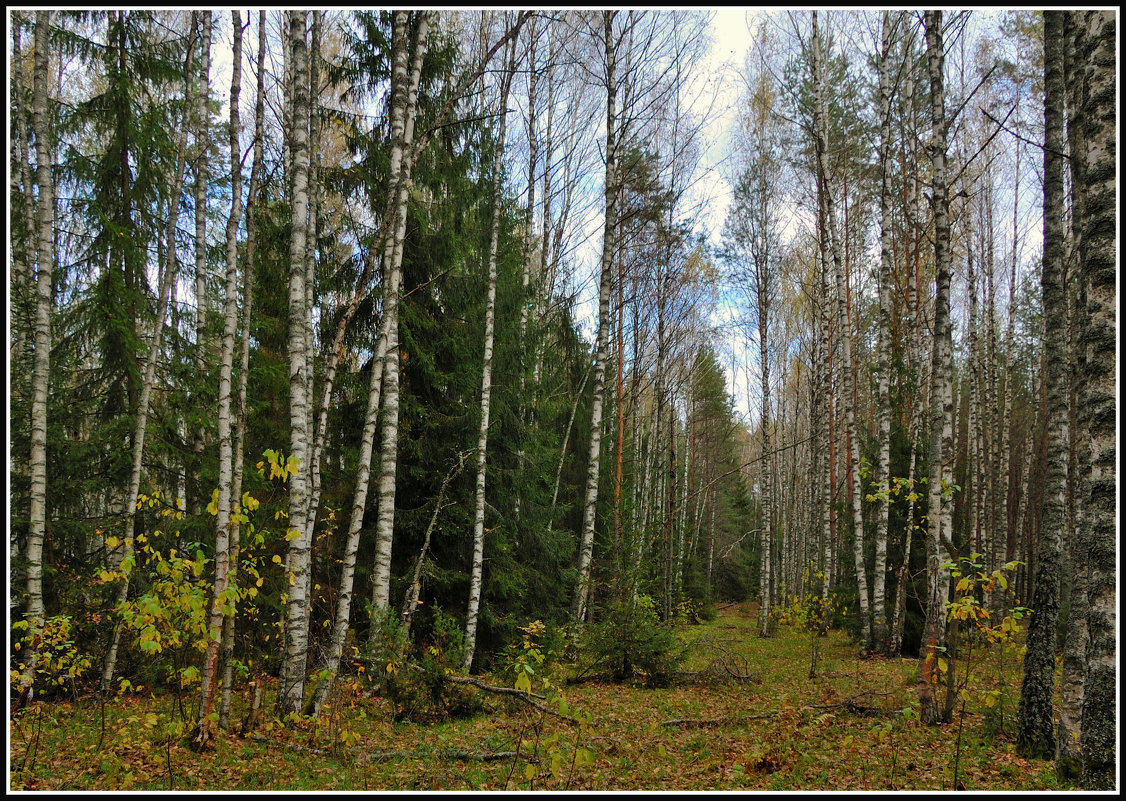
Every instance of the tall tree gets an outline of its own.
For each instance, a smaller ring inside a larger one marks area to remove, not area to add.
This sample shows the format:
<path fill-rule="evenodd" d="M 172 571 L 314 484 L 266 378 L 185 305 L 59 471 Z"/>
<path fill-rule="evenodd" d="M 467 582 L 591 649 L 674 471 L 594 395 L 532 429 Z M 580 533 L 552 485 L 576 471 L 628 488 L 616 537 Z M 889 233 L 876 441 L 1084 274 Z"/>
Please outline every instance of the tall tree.
<path fill-rule="evenodd" d="M 834 196 L 828 185 L 829 174 L 827 158 L 829 147 L 827 114 L 824 95 L 824 43 L 818 33 L 817 13 L 813 11 L 812 57 L 814 96 L 814 123 L 818 174 L 822 187 L 824 224 L 823 231 L 827 237 L 834 267 L 838 332 L 842 346 L 842 363 L 840 372 L 843 379 L 841 396 L 846 428 L 846 443 L 852 467 L 848 472 L 851 480 L 851 524 L 854 536 L 854 560 L 865 649 L 870 649 L 872 642 L 872 626 L 869 611 L 868 586 L 863 555 L 863 518 L 861 512 L 860 464 L 854 392 L 855 376 L 855 363 L 853 359 L 853 338 L 847 312 L 847 287 L 836 220 Z M 848 236 L 847 221 L 844 227 L 844 237 Z"/>
<path fill-rule="evenodd" d="M 45 623 L 45 611 L 43 595 L 43 550 L 47 519 L 47 408 L 50 365 L 54 251 L 53 247 L 54 203 L 51 139 L 48 121 L 48 42 L 50 11 L 37 11 L 35 19 L 32 123 L 35 136 L 38 198 L 38 238 L 36 250 L 36 293 L 31 421 L 31 452 L 29 465 L 31 476 L 31 497 L 30 524 L 26 550 L 28 602 L 26 616 L 28 627 L 27 637 L 31 645 L 20 680 L 20 694 L 17 705 L 22 706 L 31 695 L 38 663 L 40 639 Z"/>
<path fill-rule="evenodd" d="M 285 652 L 279 677 L 278 706 L 283 713 L 302 711 L 308 643 L 307 589 L 306 574 L 310 569 L 311 540 L 306 522 L 309 463 L 309 440 L 307 407 L 310 384 L 311 356 L 307 351 L 306 318 L 311 312 L 306 306 L 306 247 L 308 203 L 308 129 L 309 103 L 306 32 L 308 12 L 288 11 L 287 15 L 289 40 L 293 64 L 291 83 L 293 96 L 291 214 L 290 220 L 288 358 L 290 397 L 290 459 L 295 461 L 296 471 L 289 478 L 289 496 L 286 570 L 289 585 L 286 606 Z"/>
<path fill-rule="evenodd" d="M 1065 369 L 1068 360 L 1065 340 L 1067 307 L 1064 289 L 1064 111 L 1063 40 L 1065 11 L 1044 11 L 1044 243 L 1041 280 L 1043 325 L 1042 344 L 1045 363 L 1045 391 L 1047 402 L 1046 476 L 1042 494 L 1036 578 L 1033 591 L 1019 707 L 1018 751 L 1025 756 L 1046 759 L 1054 758 L 1056 747 L 1053 725 L 1053 704 L 1055 685 L 1055 650 L 1059 600 L 1061 531 L 1065 525 L 1068 439 L 1068 392 Z"/>
<path fill-rule="evenodd" d="M 210 636 L 201 673 L 201 694 L 195 743 L 201 748 L 209 746 L 215 734 L 210 719 L 218 677 L 220 645 L 225 619 L 232 615 L 225 609 L 234 607 L 229 593 L 231 524 L 232 512 L 238 513 L 240 499 L 232 498 L 232 487 L 234 452 L 232 439 L 231 392 L 238 304 L 238 263 L 237 240 L 242 211 L 242 199 L 239 101 L 241 85 L 243 27 L 239 10 L 232 13 L 232 73 L 229 108 L 229 149 L 231 192 L 231 206 L 226 229 L 226 271 L 224 291 L 224 328 L 221 343 L 217 417 L 219 448 L 219 477 L 216 501 L 216 531 L 215 564 L 209 619 Z"/>
<path fill-rule="evenodd" d="M 619 181 L 617 159 L 618 130 L 617 111 L 617 40 L 614 30 L 616 11 L 608 10 L 602 12 L 606 98 L 606 128 L 603 235 L 599 287 L 599 305 L 587 478 L 583 504 L 583 513 L 579 544 L 578 579 L 572 610 L 573 619 L 580 622 L 585 618 L 590 589 L 591 565 L 598 494 L 600 455 L 606 367 L 611 322 L 609 308 L 616 241 Z"/>
<path fill-rule="evenodd" d="M 323 664 L 330 676 L 319 683 L 313 701 L 314 714 L 318 713 L 326 700 L 339 665 L 349 626 L 355 567 L 361 530 L 370 484 L 370 467 L 382 389 L 383 363 L 387 350 L 386 310 L 372 361 L 368 398 L 361 439 L 355 486 L 343 556 L 343 562 L 332 633 L 328 652 Z M 409 37 L 402 19 L 395 19 L 393 32 L 391 108 L 390 112 L 391 142 L 389 182 L 384 215 L 385 226 L 398 219 L 398 208 L 409 189 L 411 163 L 409 156 L 413 138 L 420 74 L 428 37 L 429 15 L 420 17 L 417 42 L 409 75 L 407 71 Z M 386 269 L 391 267 L 394 256 L 394 233 L 389 230 L 385 232 L 383 261 Z M 343 339 L 338 328 L 338 336 L 342 349 Z"/>
<path fill-rule="evenodd" d="M 403 259 L 410 180 L 409 170 L 401 173 L 392 193 L 388 217 L 389 237 L 384 260 L 384 305 L 380 337 L 383 344 L 382 424 L 378 488 L 378 514 L 376 528 L 376 558 L 373 580 L 372 615 L 383 615 L 389 612 L 391 553 L 394 527 L 400 398 L 398 338 Z M 406 12 L 396 12 L 394 18 L 400 45 L 393 47 L 393 70 L 405 75 L 410 43 L 409 16 Z M 413 115 L 404 114 L 401 130 L 393 131 L 393 136 L 399 139 L 404 157 L 412 142 L 415 121 Z M 415 58 L 422 59 L 425 43 L 416 43 Z M 414 108 L 414 102 L 407 98 L 407 110 Z M 379 627 L 372 625 L 373 639 Z"/>
<path fill-rule="evenodd" d="M 891 191 L 891 80 L 889 60 L 894 33 L 891 12 L 883 11 L 881 17 L 881 45 L 879 59 L 879 116 L 880 128 L 879 167 L 881 177 L 879 195 L 880 255 L 879 278 L 879 326 L 877 350 L 877 456 L 874 474 L 876 505 L 875 563 L 873 573 L 872 613 L 873 617 L 873 650 L 878 654 L 887 650 L 888 624 L 885 606 L 886 588 L 886 566 L 891 484 L 890 478 L 891 358 L 892 225 L 889 208 Z"/>
<path fill-rule="evenodd" d="M 1078 12 L 1075 48 L 1076 68 L 1082 70 L 1079 120 L 1082 125 L 1081 150 L 1073 155 L 1083 195 L 1080 224 L 1082 245 L 1080 268 L 1087 281 L 1087 299 L 1081 343 L 1084 353 L 1081 400 L 1090 458 L 1084 468 L 1081 501 L 1088 513 L 1087 548 L 1088 564 L 1087 643 L 1080 750 L 1082 755 L 1082 787 L 1093 790 L 1114 789 L 1116 766 L 1116 654 L 1116 423 L 1117 237 L 1114 222 L 1116 214 L 1116 14 L 1112 10 Z"/>
<path fill-rule="evenodd" d="M 207 374 L 208 361 L 207 346 L 208 305 L 207 224 L 207 205 L 209 164 L 212 148 L 210 106 L 210 52 L 212 40 L 212 17 L 210 9 L 193 13 L 201 32 L 200 51 L 200 69 L 194 123 L 195 151 L 193 168 L 194 172 L 194 210 L 195 232 L 194 248 L 195 266 L 195 365 L 198 376 L 202 377 Z M 193 482 L 196 486 L 192 490 L 189 507 L 195 515 L 200 513 L 200 499 L 207 493 L 199 485 L 199 473 L 208 435 L 203 421 L 205 417 L 204 407 L 206 395 L 200 395 L 195 404 L 197 426 L 193 430 Z"/>
<path fill-rule="evenodd" d="M 927 604 L 921 649 L 918 688 L 922 721 L 931 724 L 937 723 L 940 717 L 934 693 L 938 674 L 939 654 L 945 639 L 946 606 L 951 574 L 949 568 L 942 567 L 942 555 L 949 550 L 954 557 L 951 535 L 953 424 L 952 364 L 953 359 L 950 308 L 951 257 L 947 163 L 947 123 L 945 105 L 943 18 L 941 11 L 926 11 L 924 20 L 930 87 L 932 138 L 930 149 L 936 279 L 933 321 L 933 341 L 931 361 L 931 392 L 927 530 Z"/>
<path fill-rule="evenodd" d="M 127 487 L 123 493 L 117 513 L 118 520 L 123 524 L 118 568 L 116 603 L 119 608 L 127 600 L 134 560 L 134 531 L 140 489 L 151 396 L 156 377 L 156 368 L 161 356 L 161 342 L 172 288 L 176 281 L 178 269 L 175 241 L 180 206 L 179 202 L 187 160 L 187 126 L 185 118 L 180 127 L 179 139 L 175 146 L 176 166 L 167 205 L 168 213 L 164 237 L 165 262 L 161 273 L 159 299 L 138 399 L 131 442 L 131 464 Z M 110 643 L 103 660 L 101 687 L 103 692 L 108 691 L 114 674 L 123 625 L 119 620 L 115 625 Z M 185 70 L 185 105 L 192 94 L 190 89 L 194 50 L 190 49 Z M 120 19 L 119 49 L 124 50 L 125 21 Z M 193 41 L 198 34 L 198 28 L 193 26 Z"/>
<path fill-rule="evenodd" d="M 240 361 L 233 442 L 231 502 L 241 505 L 247 416 L 247 391 L 251 334 L 250 329 L 254 311 L 253 298 L 254 273 L 258 244 L 257 240 L 259 196 L 262 184 L 264 135 L 266 13 L 261 9 L 258 21 L 257 83 L 252 164 L 245 211 L 246 240 L 243 279 L 244 283 L 243 332 L 240 347 Z M 219 727 L 225 730 L 229 727 L 234 654 L 235 615 L 229 615 L 224 618 L 221 652 L 221 696 L 219 718 Z M 236 515 L 231 520 L 229 550 L 229 561 L 232 583 L 236 582 L 240 551 L 241 515 Z"/>
<path fill-rule="evenodd" d="M 467 673 L 471 667 L 476 646 L 477 623 L 481 597 L 481 587 L 483 578 L 485 497 L 488 435 L 492 396 L 492 371 L 497 283 L 497 247 L 503 197 L 504 175 L 503 167 L 508 99 L 513 76 L 516 68 L 516 37 L 509 41 L 506 67 L 502 80 L 496 150 L 493 165 L 493 208 L 487 270 L 487 290 L 480 406 L 480 418 L 477 446 L 477 466 L 473 532 L 473 552 L 470 575 L 470 589 L 465 634 L 465 651 L 463 668 Z"/>

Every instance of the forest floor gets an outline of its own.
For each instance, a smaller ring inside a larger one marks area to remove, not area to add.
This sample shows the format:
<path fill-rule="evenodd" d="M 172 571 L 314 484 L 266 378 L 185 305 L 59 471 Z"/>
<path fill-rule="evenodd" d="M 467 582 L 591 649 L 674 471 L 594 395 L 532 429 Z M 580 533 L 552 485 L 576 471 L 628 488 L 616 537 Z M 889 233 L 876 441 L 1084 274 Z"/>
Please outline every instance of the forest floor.
<path fill-rule="evenodd" d="M 714 621 L 681 629 L 681 640 L 694 643 L 684 670 L 699 672 L 695 679 L 666 688 L 587 682 L 564 687 L 567 713 L 590 721 L 579 727 L 510 697 L 476 691 L 487 708 L 470 718 L 440 718 L 431 723 L 393 722 L 389 700 L 369 693 L 341 691 L 317 721 L 284 722 L 267 717 L 250 736 L 221 732 L 214 750 L 201 755 L 187 747 L 180 709 L 188 710 L 194 693 L 155 695 L 146 690 L 109 700 L 35 701 L 10 720 L 10 790 L 531 790 L 945 790 L 1060 790 L 1051 762 L 1030 762 L 1016 756 L 1012 735 L 1020 662 L 993 654 L 970 668 L 964 715 L 959 704 L 949 725 L 924 726 L 914 716 L 916 660 L 860 658 L 857 645 L 837 630 L 820 639 L 817 678 L 809 678 L 811 634 L 782 626 L 770 640 L 756 637 L 756 608 L 742 604 L 721 609 Z M 232 717 L 245 715 L 247 697 L 239 698 Z M 484 675 L 489 684 L 512 683 Z M 268 689 L 264 708 L 274 702 Z"/>

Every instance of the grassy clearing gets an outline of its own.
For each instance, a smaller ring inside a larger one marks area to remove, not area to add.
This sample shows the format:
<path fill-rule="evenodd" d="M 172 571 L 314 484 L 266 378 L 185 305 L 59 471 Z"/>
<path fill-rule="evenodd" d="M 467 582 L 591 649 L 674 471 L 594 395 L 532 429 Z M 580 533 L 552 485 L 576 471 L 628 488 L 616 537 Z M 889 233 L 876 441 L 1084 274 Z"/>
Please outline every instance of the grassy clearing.
<path fill-rule="evenodd" d="M 755 637 L 755 609 L 743 605 L 722 610 L 713 622 L 680 631 L 683 640 L 696 642 L 686 670 L 703 670 L 718 653 L 744 658 L 752 680 L 680 685 L 665 689 L 586 683 L 565 688 L 569 707 L 590 713 L 590 727 L 579 729 L 509 698 L 486 696 L 487 711 L 472 718 L 431 724 L 393 723 L 388 700 L 343 690 L 318 722 L 266 721 L 248 738 L 222 733 L 215 751 L 200 755 L 188 749 L 178 726 L 195 695 L 137 693 L 111 701 L 34 702 L 10 722 L 11 790 L 487 790 L 501 789 L 828 790 L 953 789 L 960 716 L 947 726 L 923 727 L 907 713 L 914 699 L 915 660 L 859 659 L 856 645 L 838 631 L 822 639 L 818 678 L 808 679 L 810 635 L 785 628 L 766 642 Z M 1057 784 L 1051 764 L 1019 759 L 1006 732 L 989 736 L 985 703 L 970 702 L 962 723 L 958 783 L 970 790 L 1072 789 Z M 971 687 L 978 694 L 993 687 L 996 673 L 982 664 Z M 247 697 L 239 698 L 232 717 L 244 715 Z M 1016 676 L 1009 676 L 1010 694 L 1017 693 Z"/>

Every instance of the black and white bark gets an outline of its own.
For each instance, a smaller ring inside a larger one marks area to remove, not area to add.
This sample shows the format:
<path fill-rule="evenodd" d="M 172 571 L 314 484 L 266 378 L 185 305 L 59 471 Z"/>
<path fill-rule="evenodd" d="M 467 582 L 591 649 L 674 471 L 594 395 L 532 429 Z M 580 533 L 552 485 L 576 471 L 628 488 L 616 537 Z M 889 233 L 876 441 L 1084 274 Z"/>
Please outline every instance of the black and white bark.
<path fill-rule="evenodd" d="M 285 643 L 278 689 L 278 706 L 281 713 L 300 712 L 303 704 L 308 642 L 307 588 L 306 575 L 310 568 L 311 538 L 306 524 L 309 463 L 308 399 L 310 384 L 310 355 L 307 351 L 306 319 L 310 311 L 306 305 L 306 249 L 308 202 L 308 127 L 309 99 L 306 60 L 307 52 L 306 33 L 308 12 L 288 11 L 287 16 L 292 68 L 292 185 L 289 256 L 288 304 L 289 312 L 287 344 L 289 381 L 290 457 L 296 460 L 297 472 L 289 476 L 286 572 Z"/>
<path fill-rule="evenodd" d="M 920 701 L 920 716 L 925 723 L 937 724 L 940 717 L 934 692 L 938 679 L 938 660 L 945 642 L 946 604 L 948 598 L 951 574 L 950 567 L 943 567 L 945 553 L 954 556 L 951 538 L 953 439 L 952 343 L 950 311 L 951 260 L 947 158 L 947 122 L 945 109 L 944 56 L 941 11 L 926 11 L 925 22 L 930 87 L 932 136 L 929 146 L 930 155 L 936 273 L 931 364 L 927 537 L 927 600 L 917 690 Z"/>
<path fill-rule="evenodd" d="M 401 173 L 393 203 L 391 237 L 385 250 L 384 283 L 385 288 L 381 338 L 383 344 L 382 377 L 382 426 L 378 485 L 378 514 L 376 524 L 376 555 L 373 577 L 372 615 L 384 615 L 389 608 L 391 555 L 395 510 L 399 404 L 399 351 L 398 346 L 399 306 L 401 298 L 402 263 L 410 182 L 409 166 L 407 171 Z M 401 152 L 404 159 L 412 152 L 417 101 L 417 82 L 412 79 L 407 98 L 402 130 L 397 136 L 402 143 Z M 394 51 L 393 69 L 405 76 L 409 47 L 409 15 L 405 12 L 395 12 L 396 27 L 402 31 L 400 47 Z M 413 71 L 420 70 L 426 42 L 424 37 L 416 43 Z M 420 30 L 425 36 L 427 17 L 422 16 Z M 372 626 L 372 637 L 376 634 L 378 627 Z M 414 164 L 413 154 L 406 164 Z"/>
<path fill-rule="evenodd" d="M 216 506 L 216 536 L 214 576 L 209 614 L 210 636 L 201 671 L 201 691 L 195 743 L 197 747 L 207 747 L 214 737 L 214 729 L 210 720 L 219 673 L 220 642 L 226 618 L 233 617 L 234 600 L 228 592 L 231 577 L 230 548 L 232 509 L 232 488 L 234 452 L 232 438 L 231 390 L 238 311 L 238 233 L 242 212 L 242 189 L 239 104 L 241 81 L 243 28 L 239 10 L 232 10 L 232 73 L 229 107 L 229 149 L 231 194 L 231 206 L 226 229 L 226 269 L 224 289 L 224 326 L 220 349 L 220 367 L 217 418 L 219 454 L 218 492 Z M 235 512 L 239 502 L 234 498 Z"/>
<path fill-rule="evenodd" d="M 469 672 L 475 651 L 477 626 L 482 590 L 484 560 L 486 471 L 487 467 L 487 448 L 492 394 L 492 370 L 497 282 L 497 253 L 504 178 L 503 162 L 505 143 L 508 98 L 516 64 L 516 38 L 509 43 L 506 71 L 502 79 L 497 140 L 493 169 L 493 205 L 487 273 L 487 286 L 480 408 L 480 417 L 477 445 L 477 465 L 473 533 L 473 550 L 470 573 L 468 610 L 465 631 L 463 669 Z"/>
<path fill-rule="evenodd" d="M 874 475 L 876 506 L 875 557 L 872 600 L 873 630 L 873 651 L 881 654 L 887 649 L 888 625 L 885 606 L 887 545 L 890 508 L 890 431 L 891 409 L 890 389 L 891 369 L 891 331 L 892 235 L 890 218 L 891 81 L 889 60 L 893 28 L 890 12 L 884 11 L 882 15 L 880 60 L 879 65 L 880 165 L 881 181 L 879 197 L 880 232 L 879 305 L 879 326 L 877 350 L 877 458 Z"/>
<path fill-rule="evenodd" d="M 241 510 L 244 449 L 245 450 L 247 383 L 249 368 L 250 328 L 253 317 L 253 291 L 255 262 L 257 247 L 257 198 L 261 187 L 263 167 L 265 76 L 265 10 L 259 12 L 258 37 L 257 88 L 255 110 L 255 129 L 251 172 L 245 211 L 246 240 L 243 279 L 243 334 L 240 347 L 240 361 L 233 441 L 231 505 L 233 509 Z M 235 616 L 231 615 L 224 618 L 220 655 L 221 691 L 219 723 L 221 729 L 229 730 L 234 648 Z M 240 517 L 232 518 L 230 527 L 229 560 L 232 583 L 236 581 L 240 554 Z"/>
<path fill-rule="evenodd" d="M 602 15 L 605 56 L 607 102 L 604 195 L 604 217 L 599 289 L 599 305 L 588 467 L 583 506 L 583 514 L 579 545 L 578 578 L 571 616 L 581 623 L 585 618 L 590 590 L 591 568 L 598 489 L 606 365 L 608 358 L 611 321 L 609 306 L 617 230 L 618 201 L 617 128 L 617 45 L 614 35 L 614 21 L 617 11 L 607 10 Z"/>
<path fill-rule="evenodd" d="M 822 50 L 823 44 L 817 28 L 817 13 L 813 11 L 813 76 L 815 100 L 814 117 L 818 171 L 823 190 L 825 224 L 834 270 L 838 332 L 842 349 L 842 362 L 840 372 L 842 379 L 841 400 L 844 414 L 846 444 L 852 467 L 848 472 L 851 480 L 850 505 L 850 523 L 853 533 L 853 551 L 865 650 L 870 649 L 872 644 L 872 625 L 869 610 L 868 584 L 863 555 L 863 520 L 861 509 L 860 463 L 854 398 L 855 368 L 852 356 L 853 338 L 847 312 L 846 299 L 847 290 L 839 239 L 836 229 L 834 195 L 829 185 L 828 152 L 828 123 L 823 86 L 825 55 Z"/>
<path fill-rule="evenodd" d="M 1046 469 L 1042 494 L 1036 578 L 1033 590 L 1018 714 L 1017 751 L 1027 758 L 1052 759 L 1056 749 L 1053 705 L 1055 690 L 1055 644 L 1059 609 L 1061 532 L 1066 522 L 1066 498 L 1068 439 L 1068 389 L 1065 370 L 1068 361 L 1065 342 L 1067 305 L 1064 287 L 1064 182 L 1063 178 L 1064 120 L 1063 36 L 1065 11 L 1046 11 L 1044 17 L 1044 190 L 1043 194 L 1044 236 L 1041 283 L 1043 317 L 1042 344 L 1045 368 L 1044 382 L 1047 407 Z"/>
<path fill-rule="evenodd" d="M 1083 70 L 1080 118 L 1083 129 L 1081 152 L 1072 155 L 1078 163 L 1078 182 L 1083 185 L 1081 269 L 1088 283 L 1081 345 L 1084 362 L 1080 398 L 1089 457 L 1082 479 L 1081 502 L 1088 514 L 1087 545 L 1088 570 L 1087 643 L 1080 749 L 1083 763 L 1080 785 L 1087 790 L 1114 790 L 1117 749 L 1116 531 L 1117 312 L 1116 79 L 1117 72 L 1116 13 L 1112 10 L 1079 12 L 1076 68 Z"/>
<path fill-rule="evenodd" d="M 34 38 L 33 99 L 32 121 L 36 146 L 36 176 L 38 192 L 38 235 L 36 247 L 36 292 L 32 383 L 29 528 L 26 551 L 27 567 L 27 604 L 25 616 L 28 625 L 27 636 L 30 646 L 24 658 L 24 669 L 19 679 L 21 704 L 29 698 L 32 691 L 39 659 L 40 638 L 45 624 L 45 610 L 43 594 L 43 551 L 47 521 L 47 424 L 51 337 L 52 282 L 54 254 L 53 228 L 54 220 L 54 188 L 48 114 L 48 41 L 50 11 L 36 11 Z"/>

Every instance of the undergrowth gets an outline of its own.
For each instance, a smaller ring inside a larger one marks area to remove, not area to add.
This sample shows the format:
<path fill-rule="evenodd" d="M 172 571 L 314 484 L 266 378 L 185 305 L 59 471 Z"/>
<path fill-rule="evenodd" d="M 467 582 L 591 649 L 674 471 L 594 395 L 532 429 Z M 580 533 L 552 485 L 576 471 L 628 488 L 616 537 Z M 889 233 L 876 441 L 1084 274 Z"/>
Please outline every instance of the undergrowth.
<path fill-rule="evenodd" d="M 923 726 L 915 713 L 916 659 L 861 658 L 846 634 L 831 630 L 821 641 L 817 677 L 809 678 L 809 631 L 780 623 L 770 639 L 757 638 L 757 608 L 743 605 L 721 609 L 713 621 L 670 628 L 644 617 L 618 622 L 672 636 L 668 654 L 685 654 L 680 668 L 700 672 L 722 652 L 755 681 L 681 683 L 655 688 L 661 674 L 627 635 L 611 648 L 612 628 L 601 631 L 603 645 L 623 674 L 627 652 L 634 676 L 620 684 L 605 680 L 562 686 L 577 669 L 568 644 L 534 624 L 522 628 L 524 639 L 493 674 L 473 677 L 491 686 L 513 688 L 521 672 L 529 677 L 527 701 L 437 680 L 453 671 L 457 642 L 431 641 L 424 652 L 395 662 L 391 671 L 372 662 L 340 681 L 320 718 L 273 718 L 274 681 L 267 678 L 262 725 L 245 737 L 222 731 L 212 753 L 191 752 L 182 735 L 195 696 L 171 686 L 130 686 L 103 702 L 74 682 L 75 693 L 32 702 L 10 720 L 10 790 L 263 790 L 294 791 L 571 789 L 584 790 L 953 790 L 955 758 L 959 783 L 971 790 L 1074 789 L 1058 782 L 1050 764 L 1017 758 L 1010 738 L 999 734 L 988 699 L 997 670 L 974 669 L 958 747 L 958 725 Z M 236 696 L 231 721 L 243 720 L 252 695 L 246 686 Z M 584 649 L 597 646 L 595 625 L 580 633 Z M 459 697 L 474 708 L 458 709 Z"/>

